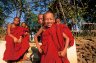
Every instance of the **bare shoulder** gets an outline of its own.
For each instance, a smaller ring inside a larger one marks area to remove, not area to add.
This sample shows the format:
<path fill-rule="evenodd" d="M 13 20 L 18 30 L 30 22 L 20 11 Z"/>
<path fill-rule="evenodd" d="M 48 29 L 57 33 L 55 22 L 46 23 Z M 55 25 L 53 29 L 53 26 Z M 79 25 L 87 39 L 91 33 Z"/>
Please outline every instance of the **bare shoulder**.
<path fill-rule="evenodd" d="M 10 23 L 8 24 L 7 25 L 7 26 L 11 26 L 13 24 Z"/>
<path fill-rule="evenodd" d="M 10 23 L 6 26 L 9 28 L 14 28 L 16 26 L 12 23 Z"/>
<path fill-rule="evenodd" d="M 45 27 L 43 25 L 42 28 L 42 32 L 45 31 Z"/>
<path fill-rule="evenodd" d="M 42 26 L 39 30 L 39 31 L 43 31 L 43 27 Z"/>
<path fill-rule="evenodd" d="M 8 28 L 13 26 L 12 25 L 10 22 L 7 26 Z"/>
<path fill-rule="evenodd" d="M 11 28 L 14 28 L 15 26 L 12 22 L 11 24 Z"/>

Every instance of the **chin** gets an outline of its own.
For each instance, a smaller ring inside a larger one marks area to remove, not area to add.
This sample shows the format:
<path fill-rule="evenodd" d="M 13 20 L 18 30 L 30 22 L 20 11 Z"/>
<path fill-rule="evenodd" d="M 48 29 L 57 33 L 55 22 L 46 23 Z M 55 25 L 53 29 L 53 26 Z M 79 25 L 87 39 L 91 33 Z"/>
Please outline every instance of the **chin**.
<path fill-rule="evenodd" d="M 53 25 L 48 25 L 48 27 L 51 27 Z"/>

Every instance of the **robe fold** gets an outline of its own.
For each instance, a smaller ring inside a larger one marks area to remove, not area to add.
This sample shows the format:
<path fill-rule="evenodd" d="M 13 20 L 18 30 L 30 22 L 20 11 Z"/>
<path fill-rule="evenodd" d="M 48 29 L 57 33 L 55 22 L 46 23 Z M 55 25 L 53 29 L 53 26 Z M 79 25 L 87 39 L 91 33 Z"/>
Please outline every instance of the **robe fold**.
<path fill-rule="evenodd" d="M 22 57 L 29 47 L 29 36 L 27 35 L 24 37 L 22 39 L 21 43 L 14 43 L 14 42 L 13 38 L 8 35 L 7 34 L 5 38 L 6 42 L 6 51 L 5 49 L 3 60 L 17 60 L 21 57 Z M 16 37 L 18 39 L 21 37 L 19 36 L 23 36 L 25 32 L 26 30 L 27 29 L 17 26 L 15 28 L 11 28 L 11 31 L 10 31 L 12 35 Z"/>
<path fill-rule="evenodd" d="M 68 28 L 68 27 L 63 24 L 53 24 L 51 28 L 46 29 L 42 34 L 42 44 L 41 48 L 43 51 L 41 59 L 41 63 L 70 63 L 68 59 L 67 58 L 67 54 L 63 57 L 59 57 L 58 52 L 63 50 L 65 46 L 66 42 L 65 44 L 65 41 L 63 37 L 63 33 L 65 33 L 69 38 L 69 46 L 73 46 L 74 42 L 74 39 L 71 32 Z"/>

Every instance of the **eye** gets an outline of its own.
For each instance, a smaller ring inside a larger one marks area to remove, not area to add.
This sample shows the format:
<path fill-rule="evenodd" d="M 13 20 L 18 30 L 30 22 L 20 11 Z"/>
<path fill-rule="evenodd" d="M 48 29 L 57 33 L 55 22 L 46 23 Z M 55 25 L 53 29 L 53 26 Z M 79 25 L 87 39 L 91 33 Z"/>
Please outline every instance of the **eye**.
<path fill-rule="evenodd" d="M 44 20 L 48 21 L 48 19 L 46 19 Z"/>
<path fill-rule="evenodd" d="M 50 20 L 53 20 L 51 17 Z"/>

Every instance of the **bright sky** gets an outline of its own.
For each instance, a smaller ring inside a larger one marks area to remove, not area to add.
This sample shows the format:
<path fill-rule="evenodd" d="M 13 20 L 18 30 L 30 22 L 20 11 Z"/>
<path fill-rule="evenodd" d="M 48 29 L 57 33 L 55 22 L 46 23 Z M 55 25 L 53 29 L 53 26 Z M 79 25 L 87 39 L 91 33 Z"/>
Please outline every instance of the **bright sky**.
<path fill-rule="evenodd" d="M 9 15 L 10 17 L 4 20 L 7 21 L 5 22 L 12 23 L 13 22 L 13 18 L 16 17 L 16 11 L 14 11 L 10 14 Z M 34 11 L 34 9 L 32 9 L 32 11 L 33 13 L 38 15 L 39 13 L 39 11 Z M 24 21 L 23 16 L 24 18 L 24 14 L 22 14 L 21 18 L 21 22 L 23 22 Z M 26 1 L 30 3 L 31 1 L 32 0 L 28 0 Z M 30 6 L 34 6 L 34 4 L 30 4 Z M 40 6 L 38 9 L 40 10 Z M 42 8 L 43 10 L 45 9 L 43 8 Z M 42 2 L 41 4 L 43 4 Z M 36 0 L 34 0 L 34 1 L 35 1 Z M 48 10 L 48 9 L 47 8 L 47 10 Z"/>
<path fill-rule="evenodd" d="M 16 18 L 16 11 L 14 11 L 9 15 L 10 17 L 4 20 L 7 21 L 5 22 L 12 23 L 13 19 L 14 19 L 15 16 Z M 22 14 L 21 19 L 22 23 L 24 21 L 23 16 L 24 18 L 24 14 Z"/>

